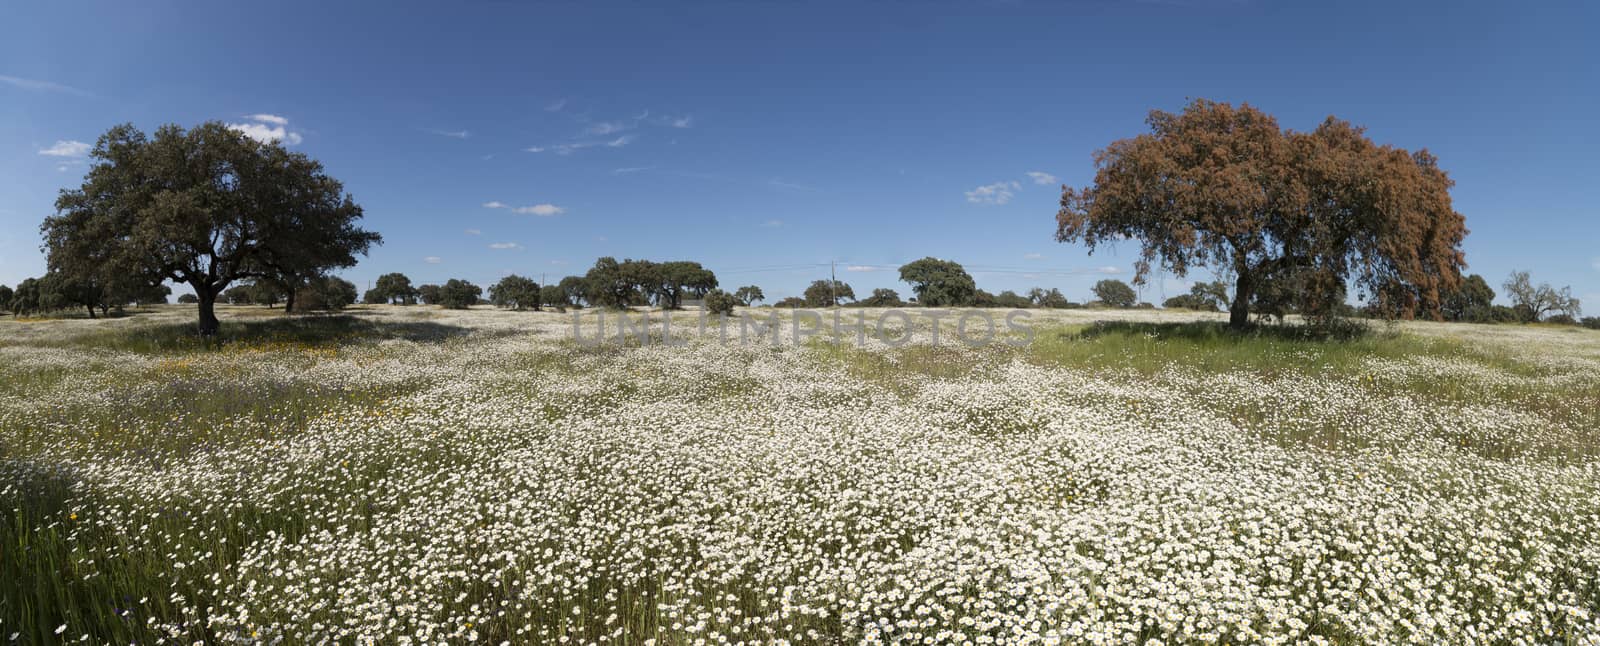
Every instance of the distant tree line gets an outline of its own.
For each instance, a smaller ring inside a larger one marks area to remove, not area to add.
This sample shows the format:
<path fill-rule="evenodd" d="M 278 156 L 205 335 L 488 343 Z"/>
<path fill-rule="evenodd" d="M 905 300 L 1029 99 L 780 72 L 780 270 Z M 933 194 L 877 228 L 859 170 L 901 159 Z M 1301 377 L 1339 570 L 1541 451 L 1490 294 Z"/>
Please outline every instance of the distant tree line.
<path fill-rule="evenodd" d="M 1494 305 L 1495 292 L 1480 275 L 1461 277 L 1463 218 L 1450 207 L 1450 181 L 1431 155 L 1373 144 L 1358 127 L 1331 118 L 1309 134 L 1282 130 L 1271 117 L 1255 109 L 1197 99 L 1180 114 L 1150 113 L 1151 134 L 1116 142 L 1097 157 L 1097 181 L 1087 189 L 1063 189 L 1056 239 L 1097 244 L 1132 237 L 1142 241 L 1135 284 L 1157 263 L 1181 276 L 1192 266 L 1213 266 L 1233 281 L 1203 282 L 1163 302 L 1163 307 L 1228 312 L 1237 326 L 1252 312 L 1261 315 L 1408 317 L 1420 313 L 1454 321 L 1587 323 L 1569 289 L 1534 284 L 1527 272 L 1516 272 L 1501 286 L 1511 306 Z M 217 333 L 216 302 L 283 307 L 286 311 L 339 310 L 357 301 L 356 286 L 330 273 L 352 265 L 383 238 L 356 226 L 364 211 L 316 161 L 275 144 L 255 141 L 217 121 L 186 129 L 168 124 L 147 135 L 130 125 L 114 126 L 98 139 L 82 186 L 60 192 L 54 213 L 41 225 L 48 272 L 0 290 L 0 308 L 18 315 L 77 309 L 93 317 L 110 315 L 129 305 L 165 303 L 174 283 L 191 287 L 178 301 L 197 304 L 200 335 Z M 715 312 L 763 302 L 767 297 L 755 284 L 723 292 L 715 274 L 698 262 L 601 258 L 585 274 L 542 285 L 519 275 L 505 276 L 485 290 L 464 279 L 415 286 L 403 273 L 384 274 L 360 298 L 365 303 L 463 308 L 482 303 L 518 310 L 652 306 L 673 311 L 694 298 Z M 882 287 L 860 299 L 850 284 L 831 278 L 813 281 L 800 295 L 773 303 L 781 307 L 1079 307 L 1055 288 L 990 294 L 957 262 L 927 257 L 900 266 L 899 279 L 910 286 L 911 298 Z M 1149 307 L 1129 284 L 1108 278 L 1095 284 L 1090 307 Z M 1372 302 L 1360 310 L 1346 303 L 1346 282 L 1358 285 Z"/>
<path fill-rule="evenodd" d="M 128 305 L 150 305 L 167 303 L 172 290 L 162 283 L 151 284 L 131 281 L 112 283 L 80 279 L 61 272 L 48 272 L 43 277 L 23 279 L 14 289 L 0 284 L 0 310 L 8 311 L 19 317 L 53 311 L 82 310 L 91 318 L 119 313 Z"/>

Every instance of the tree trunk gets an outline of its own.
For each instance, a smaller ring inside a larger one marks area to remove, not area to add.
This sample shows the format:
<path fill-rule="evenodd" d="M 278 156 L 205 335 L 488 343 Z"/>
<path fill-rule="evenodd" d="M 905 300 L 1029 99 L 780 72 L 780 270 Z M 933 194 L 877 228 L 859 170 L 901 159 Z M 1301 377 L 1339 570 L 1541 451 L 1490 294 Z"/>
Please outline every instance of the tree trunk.
<path fill-rule="evenodd" d="M 287 292 L 285 309 L 285 313 L 288 314 L 293 313 L 295 302 L 295 290 L 292 289 Z"/>
<path fill-rule="evenodd" d="M 90 318 L 95 319 L 96 318 L 94 306 L 92 304 L 87 306 L 87 310 Z"/>
<path fill-rule="evenodd" d="M 1249 305 L 1253 286 L 1242 271 L 1236 281 L 1234 298 L 1230 306 L 1230 327 L 1236 329 L 1243 329 L 1249 326 Z"/>
<path fill-rule="evenodd" d="M 195 289 L 198 300 L 199 334 L 203 337 L 211 337 L 217 335 L 220 329 L 220 324 L 214 310 L 216 295 L 204 289 Z"/>

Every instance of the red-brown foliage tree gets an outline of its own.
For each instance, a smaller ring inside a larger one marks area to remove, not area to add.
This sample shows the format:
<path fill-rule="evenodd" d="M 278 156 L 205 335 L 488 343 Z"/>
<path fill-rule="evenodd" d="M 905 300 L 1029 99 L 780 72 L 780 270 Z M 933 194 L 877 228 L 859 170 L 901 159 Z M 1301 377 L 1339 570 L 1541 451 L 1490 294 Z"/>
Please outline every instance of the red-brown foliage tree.
<path fill-rule="evenodd" d="M 1095 155 L 1097 174 L 1093 185 L 1085 189 L 1064 188 L 1057 220 L 1057 241 L 1086 243 L 1092 252 L 1099 244 L 1133 238 L 1142 243 L 1135 281 L 1142 285 L 1154 262 L 1181 277 L 1195 266 L 1212 267 L 1235 277 L 1229 320 L 1234 327 L 1247 326 L 1253 299 L 1274 284 L 1293 284 L 1301 313 L 1314 317 L 1331 315 L 1342 302 L 1346 280 L 1351 280 L 1384 311 L 1406 318 L 1421 314 L 1437 317 L 1442 296 L 1457 287 L 1465 261 L 1459 245 L 1466 233 L 1463 216 L 1452 208 L 1449 190 L 1454 184 L 1426 150 L 1415 152 L 1372 142 L 1358 126 L 1330 117 L 1310 133 L 1281 129 L 1273 117 L 1247 104 L 1238 107 L 1202 99 L 1191 102 L 1180 115 L 1152 110 L 1147 122 L 1153 132 L 1113 142 Z"/>

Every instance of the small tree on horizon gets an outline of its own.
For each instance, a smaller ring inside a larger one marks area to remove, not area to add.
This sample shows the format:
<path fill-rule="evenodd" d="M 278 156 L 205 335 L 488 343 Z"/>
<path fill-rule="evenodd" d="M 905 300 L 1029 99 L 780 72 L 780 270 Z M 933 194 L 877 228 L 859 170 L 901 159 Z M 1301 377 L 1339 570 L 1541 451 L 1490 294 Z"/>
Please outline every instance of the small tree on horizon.
<path fill-rule="evenodd" d="M 1100 302 L 1110 307 L 1125 308 L 1133 308 L 1137 301 L 1137 295 L 1134 289 L 1122 281 L 1115 279 L 1105 279 L 1096 283 L 1091 290 Z"/>
<path fill-rule="evenodd" d="M 962 266 L 957 262 L 926 257 L 899 267 L 900 280 L 910 284 L 919 304 L 925 307 L 961 306 L 971 304 L 977 292 L 975 282 Z"/>
<path fill-rule="evenodd" d="M 1552 311 L 1574 319 L 1581 315 L 1580 300 L 1572 295 L 1570 285 L 1557 290 L 1548 283 L 1542 283 L 1537 286 L 1533 285 L 1528 271 L 1513 271 L 1503 286 L 1520 320 L 1525 323 L 1541 321 Z"/>
<path fill-rule="evenodd" d="M 852 287 L 845 282 L 834 280 L 816 280 L 807 287 L 803 297 L 807 307 L 833 307 L 847 300 L 855 300 L 855 295 Z"/>
<path fill-rule="evenodd" d="M 489 288 L 489 298 L 491 303 L 498 307 L 508 307 L 516 310 L 529 309 L 539 310 L 542 295 L 540 286 L 530 279 L 513 274 L 504 277 Z"/>
<path fill-rule="evenodd" d="M 759 286 L 750 285 L 740 287 L 734 292 L 734 296 L 743 306 L 750 306 L 759 301 L 766 300 L 764 294 Z"/>

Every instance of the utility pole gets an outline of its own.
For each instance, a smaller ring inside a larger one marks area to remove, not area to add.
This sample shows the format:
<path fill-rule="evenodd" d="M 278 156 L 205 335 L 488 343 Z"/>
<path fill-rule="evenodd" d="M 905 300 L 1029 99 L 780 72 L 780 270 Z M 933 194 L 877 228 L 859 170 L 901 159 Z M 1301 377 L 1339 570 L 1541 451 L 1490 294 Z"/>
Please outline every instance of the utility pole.
<path fill-rule="evenodd" d="M 835 266 L 835 262 L 830 260 L 830 292 L 832 304 L 833 307 L 837 307 L 837 292 L 836 288 L 837 284 Z"/>

